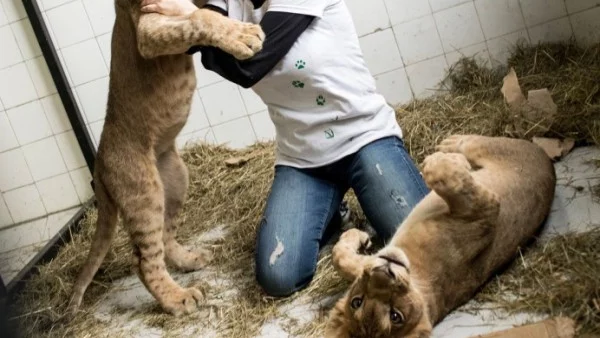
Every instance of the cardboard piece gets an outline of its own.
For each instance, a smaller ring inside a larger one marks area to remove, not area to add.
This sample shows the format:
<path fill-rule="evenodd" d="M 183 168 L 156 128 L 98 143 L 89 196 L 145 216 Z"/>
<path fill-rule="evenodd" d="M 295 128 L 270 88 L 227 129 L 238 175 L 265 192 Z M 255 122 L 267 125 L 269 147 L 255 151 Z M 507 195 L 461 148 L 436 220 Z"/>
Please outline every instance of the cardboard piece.
<path fill-rule="evenodd" d="M 533 90 L 529 90 L 527 99 L 523 94 L 514 68 L 511 68 L 507 75 L 503 78 L 503 84 L 501 91 L 506 101 L 510 108 L 516 115 L 514 130 L 523 137 L 540 136 L 548 131 L 557 113 L 557 106 L 554 102 L 547 88 Z"/>
<path fill-rule="evenodd" d="M 507 103 L 511 108 L 515 109 L 519 107 L 527 101 L 521 90 L 517 76 L 514 68 L 511 68 L 508 74 L 504 77 L 503 81 L 503 85 L 501 91 L 504 96 Z"/>
<path fill-rule="evenodd" d="M 239 167 L 247 163 L 250 159 L 249 155 L 245 157 L 233 157 L 228 159 L 224 161 L 226 166 L 231 167 Z"/>
<path fill-rule="evenodd" d="M 490 333 L 491 334 L 473 336 L 472 338 L 571 338 L 575 336 L 575 321 L 567 317 L 556 317 L 536 323 Z"/>
<path fill-rule="evenodd" d="M 562 140 L 551 138 L 533 137 L 532 142 L 536 144 L 542 148 L 552 160 L 556 160 L 563 157 L 571 151 L 575 144 L 574 140 L 569 138 Z"/>

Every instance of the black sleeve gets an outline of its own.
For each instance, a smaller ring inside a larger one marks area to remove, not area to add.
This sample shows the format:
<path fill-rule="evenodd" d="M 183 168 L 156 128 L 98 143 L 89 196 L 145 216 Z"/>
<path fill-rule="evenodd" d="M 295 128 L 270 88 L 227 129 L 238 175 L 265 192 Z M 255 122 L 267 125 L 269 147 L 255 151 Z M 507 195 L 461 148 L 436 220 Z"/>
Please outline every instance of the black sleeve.
<path fill-rule="evenodd" d="M 205 68 L 217 73 L 226 79 L 245 88 L 251 87 L 262 79 L 289 51 L 297 39 L 313 21 L 314 17 L 301 14 L 273 11 L 265 14 L 260 24 L 266 36 L 262 50 L 249 59 L 240 61 L 236 59 L 231 55 L 215 47 L 194 46 L 186 53 L 191 54 L 200 51 L 202 63 Z M 221 8 L 209 8 L 224 13 Z"/>

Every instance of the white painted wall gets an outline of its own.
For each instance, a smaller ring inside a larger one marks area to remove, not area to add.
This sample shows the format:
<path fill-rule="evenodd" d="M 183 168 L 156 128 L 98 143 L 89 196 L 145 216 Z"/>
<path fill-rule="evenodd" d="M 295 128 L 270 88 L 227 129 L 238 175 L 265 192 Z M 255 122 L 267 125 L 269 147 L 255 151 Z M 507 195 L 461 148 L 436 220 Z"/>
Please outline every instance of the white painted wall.
<path fill-rule="evenodd" d="M 600 42 L 600 0 L 346 0 L 355 20 L 365 58 L 380 90 L 391 104 L 397 104 L 430 94 L 447 69 L 462 53 L 469 56 L 476 54 L 493 64 L 505 62 L 507 48 L 521 37 L 530 42 L 564 40 L 573 36 L 582 43 Z M 20 0 L 0 0 L 0 228 L 28 221 L 80 205 L 92 195 L 89 185 L 90 176 Z M 114 17 L 113 0 L 38 0 L 88 127 L 97 142 L 102 129 L 107 96 L 110 59 L 110 38 Z M 201 63 L 196 61 L 198 80 L 191 116 L 178 141 L 181 146 L 190 140 L 226 143 L 233 147 L 241 147 L 273 138 L 274 130 L 262 101 L 251 91 L 239 87 L 202 68 Z"/>

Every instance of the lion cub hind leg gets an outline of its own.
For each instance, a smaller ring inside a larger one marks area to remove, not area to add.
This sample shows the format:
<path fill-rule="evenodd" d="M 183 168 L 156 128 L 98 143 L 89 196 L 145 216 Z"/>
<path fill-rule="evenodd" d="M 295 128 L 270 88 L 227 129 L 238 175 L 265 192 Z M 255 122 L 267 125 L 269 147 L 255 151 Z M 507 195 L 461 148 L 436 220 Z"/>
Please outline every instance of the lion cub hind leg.
<path fill-rule="evenodd" d="M 192 288 L 186 289 L 182 288 L 173 280 L 166 267 L 163 239 L 164 211 L 164 197 L 163 186 L 157 168 L 146 159 L 139 156 L 130 160 L 134 163 L 141 163 L 138 167 L 130 168 L 126 171 L 119 171 L 118 182 L 114 182 L 128 189 L 117 189 L 119 193 L 119 204 L 125 227 L 130 235 L 134 254 L 134 268 L 139 277 L 148 290 L 157 300 L 165 311 L 177 316 L 194 312 L 197 308 L 197 302 L 202 299 L 202 294 L 196 289 Z"/>
<path fill-rule="evenodd" d="M 499 210 L 499 201 L 496 195 L 475 181 L 471 174 L 471 165 L 465 156 L 460 153 L 445 153 L 437 152 L 425 158 L 423 173 L 424 179 L 429 187 L 435 191 L 439 196 L 445 200 L 449 207 L 452 215 L 463 218 L 474 218 L 497 217 Z"/>
<path fill-rule="evenodd" d="M 74 314 L 80 306 L 85 292 L 99 268 L 107 253 L 115 233 L 118 217 L 118 211 L 115 205 L 106 192 L 101 180 L 96 180 L 95 193 L 98 213 L 95 233 L 92 242 L 86 262 L 85 262 L 75 283 L 69 303 L 68 313 Z"/>
<path fill-rule="evenodd" d="M 166 257 L 168 263 L 181 270 L 186 271 L 195 271 L 201 269 L 211 260 L 212 256 L 210 252 L 202 249 L 194 251 L 187 250 L 176 241 L 176 234 L 178 226 L 177 217 L 183 207 L 189 182 L 188 177 L 188 171 L 183 161 L 179 155 L 174 145 L 168 151 L 160 156 L 157 163 L 164 189 L 165 200 L 164 231 L 163 235 Z"/>

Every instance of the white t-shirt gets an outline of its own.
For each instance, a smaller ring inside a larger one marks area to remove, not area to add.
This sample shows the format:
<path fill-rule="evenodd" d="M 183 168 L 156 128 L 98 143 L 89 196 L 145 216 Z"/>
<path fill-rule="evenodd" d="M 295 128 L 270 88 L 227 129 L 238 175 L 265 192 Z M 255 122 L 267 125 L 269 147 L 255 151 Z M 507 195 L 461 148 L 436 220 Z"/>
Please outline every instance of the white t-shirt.
<path fill-rule="evenodd" d="M 255 10 L 250 0 L 210 0 L 209 3 L 227 10 L 230 18 L 258 24 L 266 11 L 288 12 L 309 15 L 317 17 L 301 35 L 283 59 L 262 79 L 252 87 L 268 107 L 269 114 L 276 128 L 276 141 L 277 145 L 276 164 L 286 165 L 301 168 L 317 167 L 327 165 L 355 152 L 367 144 L 383 137 L 392 136 L 402 137 L 402 132 L 395 118 L 395 111 L 377 91 L 375 81 L 364 61 L 351 15 L 343 0 L 267 0 L 261 8 Z"/>

